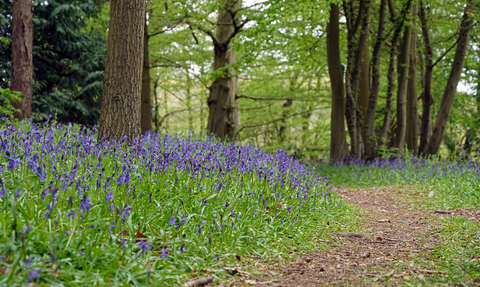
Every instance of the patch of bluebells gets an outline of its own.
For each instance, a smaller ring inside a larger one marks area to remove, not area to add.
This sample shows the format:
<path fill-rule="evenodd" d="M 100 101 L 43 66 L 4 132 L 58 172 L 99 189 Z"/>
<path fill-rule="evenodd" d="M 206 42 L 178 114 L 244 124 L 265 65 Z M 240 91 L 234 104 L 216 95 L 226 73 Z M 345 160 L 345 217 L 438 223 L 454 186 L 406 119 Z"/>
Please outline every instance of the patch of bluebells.
<path fill-rule="evenodd" d="M 341 205 L 340 201 L 329 194 L 333 187 L 328 185 L 323 177 L 315 173 L 315 168 L 301 163 L 280 149 L 271 155 L 256 147 L 221 143 L 212 138 L 201 139 L 190 136 L 147 133 L 140 139 L 128 144 L 125 140 L 118 142 L 96 142 L 96 128 L 90 130 L 69 125 L 23 123 L 24 127 L 7 123 L 0 127 L 1 151 L 3 155 L 0 159 L 0 200 L 2 208 L 14 208 L 11 197 L 35 212 L 29 220 L 48 227 L 50 221 L 55 223 L 51 234 L 43 238 L 47 247 L 51 238 L 59 238 L 55 244 L 64 244 L 56 250 L 62 250 L 67 246 L 78 249 L 74 252 L 83 256 L 89 246 L 80 236 L 96 237 L 94 249 L 113 241 L 115 248 L 129 250 L 140 248 L 140 254 L 156 254 L 167 262 L 173 260 L 167 252 L 203 252 L 200 246 L 206 246 L 210 249 L 219 248 L 215 253 L 230 253 L 229 244 L 251 248 L 258 247 L 257 236 L 266 237 L 267 229 L 262 229 L 267 221 L 295 235 L 297 230 L 313 222 L 314 212 L 322 212 L 324 217 L 327 205 Z M 50 247 L 43 250 L 48 253 L 38 255 L 49 259 L 42 262 L 51 264 L 62 260 L 61 256 L 69 256 L 71 260 L 82 260 L 72 253 L 54 254 Z M 169 237 L 166 241 L 136 240 L 135 235 L 142 227 L 147 238 Z M 235 239 L 235 243 L 214 244 L 227 233 Z M 244 234 L 244 228 L 255 223 L 259 234 Z M 42 274 L 34 270 L 28 274 L 28 280 L 35 280 Z M 17 211 L 20 221 L 26 226 L 28 221 Z M 7 230 L 9 237 L 14 230 Z M 14 224 L 6 224 L 10 229 Z"/>

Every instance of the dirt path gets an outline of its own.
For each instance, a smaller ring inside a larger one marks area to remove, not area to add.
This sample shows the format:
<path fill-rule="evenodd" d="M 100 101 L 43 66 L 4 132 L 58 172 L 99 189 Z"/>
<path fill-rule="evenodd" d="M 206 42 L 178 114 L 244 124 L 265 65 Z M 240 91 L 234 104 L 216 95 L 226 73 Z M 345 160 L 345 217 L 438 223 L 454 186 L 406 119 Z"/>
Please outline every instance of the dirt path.
<path fill-rule="evenodd" d="M 295 262 L 286 265 L 267 263 L 259 263 L 258 267 L 266 272 L 262 275 L 252 275 L 250 279 L 244 277 L 236 282 L 235 286 L 241 286 L 245 284 L 260 286 L 322 286 L 326 285 L 341 286 L 395 286 L 401 284 L 404 279 L 413 276 L 420 278 L 434 274 L 436 270 L 424 270 L 415 264 L 415 258 L 426 255 L 430 252 L 437 241 L 437 235 L 431 230 L 432 216 L 444 216 L 433 211 L 409 210 L 405 206 L 401 207 L 397 205 L 398 199 L 403 197 L 403 191 L 397 187 L 384 187 L 360 190 L 341 190 L 340 195 L 351 204 L 361 207 L 361 212 L 368 216 L 356 233 L 340 233 L 332 234 L 328 244 L 333 247 L 331 252 L 309 254 L 300 258 Z"/>

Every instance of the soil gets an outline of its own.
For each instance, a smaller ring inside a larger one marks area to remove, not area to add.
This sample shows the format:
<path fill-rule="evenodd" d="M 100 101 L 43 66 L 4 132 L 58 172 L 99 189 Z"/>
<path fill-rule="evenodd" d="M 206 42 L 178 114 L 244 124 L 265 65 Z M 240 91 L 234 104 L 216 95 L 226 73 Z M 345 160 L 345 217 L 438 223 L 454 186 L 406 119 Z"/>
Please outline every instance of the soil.
<path fill-rule="evenodd" d="M 298 260 L 285 265 L 281 262 L 257 262 L 257 267 L 262 274 L 256 275 L 247 273 L 224 286 L 341 286 L 399 286 L 404 280 L 413 276 L 419 279 L 442 272 L 435 270 L 425 270 L 416 264 L 417 259 L 428 255 L 437 243 L 438 239 L 433 223 L 432 217 L 463 215 L 475 221 L 480 220 L 480 213 L 464 210 L 437 211 L 408 209 L 406 202 L 409 195 L 408 187 L 381 187 L 377 188 L 354 190 L 346 189 L 338 191 L 344 200 L 359 207 L 359 213 L 365 215 L 365 220 L 356 232 L 340 232 L 330 234 L 327 244 L 332 247 L 331 251 L 320 253 L 298 254 Z"/>

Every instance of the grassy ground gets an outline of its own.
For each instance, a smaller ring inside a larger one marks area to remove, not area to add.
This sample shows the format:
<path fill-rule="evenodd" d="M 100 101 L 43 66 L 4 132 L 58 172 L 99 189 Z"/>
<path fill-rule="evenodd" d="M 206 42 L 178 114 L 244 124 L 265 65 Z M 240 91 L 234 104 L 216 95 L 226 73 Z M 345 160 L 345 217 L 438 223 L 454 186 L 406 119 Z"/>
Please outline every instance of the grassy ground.
<path fill-rule="evenodd" d="M 463 209 L 476 211 L 480 210 L 480 166 L 471 161 L 448 162 L 435 159 L 430 160 L 407 157 L 390 161 L 379 161 L 371 164 L 360 161 L 349 164 L 325 165 L 320 166 L 322 173 L 328 176 L 329 182 L 336 186 L 355 188 L 366 188 L 380 186 L 402 186 L 409 198 L 408 202 L 411 207 L 418 209 L 427 209 L 444 210 Z M 480 284 L 480 223 L 458 216 L 435 217 L 436 222 L 435 227 L 431 232 L 431 236 L 437 236 L 440 242 L 427 257 L 418 256 L 417 260 L 419 265 L 426 269 L 437 270 L 439 273 L 421 277 L 408 277 L 405 286 L 421 286 L 439 284 L 466 286 L 473 284 Z"/>
<path fill-rule="evenodd" d="M 302 164 L 280 151 L 271 155 L 250 146 L 226 145 L 211 139 L 199 139 L 177 135 L 148 134 L 133 145 L 97 143 L 95 132 L 73 126 L 17 124 L 4 123 L 0 128 L 1 149 L 0 168 L 0 286 L 23 285 L 29 281 L 39 285 L 100 286 L 141 286 L 180 285 L 189 279 L 214 273 L 217 278 L 228 276 L 227 267 L 234 266 L 249 256 L 287 256 L 291 248 L 296 247 L 306 252 L 320 248 L 313 239 L 322 237 L 323 233 L 348 228 L 356 218 L 353 209 L 345 205 L 332 191 L 332 187 L 310 167 Z"/>

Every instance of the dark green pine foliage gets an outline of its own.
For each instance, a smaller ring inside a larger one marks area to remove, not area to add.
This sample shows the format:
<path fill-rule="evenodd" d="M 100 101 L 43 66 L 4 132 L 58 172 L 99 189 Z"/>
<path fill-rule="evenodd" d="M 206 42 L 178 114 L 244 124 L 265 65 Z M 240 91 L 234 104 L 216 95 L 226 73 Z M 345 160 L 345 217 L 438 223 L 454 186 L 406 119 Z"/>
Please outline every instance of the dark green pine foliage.
<path fill-rule="evenodd" d="M 106 43 L 99 31 L 86 31 L 85 20 L 91 17 L 96 17 L 102 8 L 99 3 L 93 0 L 74 1 L 70 0 L 52 0 L 42 1 L 34 0 L 33 20 L 34 30 L 33 53 L 34 77 L 33 114 L 34 121 L 42 121 L 50 115 L 56 115 L 58 122 L 69 122 L 92 126 L 98 123 L 102 91 L 106 51 Z M 0 43 L 0 87 L 8 88 L 10 76 L 11 60 L 11 12 L 12 2 L 7 0 L 0 0 L 0 36 L 6 39 L 8 43 Z"/>

